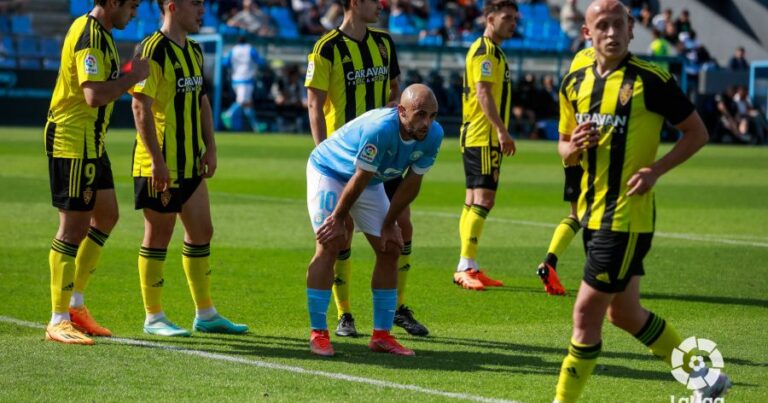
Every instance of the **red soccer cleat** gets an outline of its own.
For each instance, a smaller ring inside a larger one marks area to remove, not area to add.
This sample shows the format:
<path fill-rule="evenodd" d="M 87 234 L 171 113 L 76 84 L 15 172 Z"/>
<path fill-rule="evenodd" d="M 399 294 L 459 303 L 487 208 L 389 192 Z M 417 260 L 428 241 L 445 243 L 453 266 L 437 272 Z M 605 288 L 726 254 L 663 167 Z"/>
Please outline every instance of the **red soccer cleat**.
<path fill-rule="evenodd" d="M 453 282 L 458 285 L 466 289 L 471 290 L 484 291 L 485 287 L 478 277 L 479 271 L 475 270 L 465 270 L 467 271 L 455 272 Z"/>
<path fill-rule="evenodd" d="M 477 273 L 477 278 L 484 286 L 489 287 L 499 287 L 503 286 L 503 282 L 501 281 L 492 279 L 486 275 L 485 274 L 483 270 L 478 270 Z"/>
<path fill-rule="evenodd" d="M 334 356 L 335 353 L 330 341 L 329 334 L 328 330 L 312 330 L 310 338 L 310 346 L 311 352 L 317 355 L 328 357 Z"/>
<path fill-rule="evenodd" d="M 394 355 L 409 356 L 414 356 L 415 352 L 399 344 L 395 338 L 388 331 L 382 330 L 374 330 L 371 340 L 368 346 L 373 352 L 386 352 Z"/>
<path fill-rule="evenodd" d="M 537 269 L 537 274 L 541 279 L 544 284 L 545 292 L 550 295 L 556 295 L 563 296 L 567 293 L 565 289 L 560 282 L 555 269 L 550 265 L 546 263 L 541 263 Z"/>

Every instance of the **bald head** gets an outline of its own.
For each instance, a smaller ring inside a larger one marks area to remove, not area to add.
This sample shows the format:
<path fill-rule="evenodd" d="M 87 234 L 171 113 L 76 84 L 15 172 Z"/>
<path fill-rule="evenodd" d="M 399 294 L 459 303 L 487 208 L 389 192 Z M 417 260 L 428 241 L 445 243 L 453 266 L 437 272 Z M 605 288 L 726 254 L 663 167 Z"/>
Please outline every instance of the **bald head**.
<path fill-rule="evenodd" d="M 598 15 L 608 12 L 612 12 L 627 13 L 627 9 L 620 1 L 616 0 L 595 0 L 588 6 L 585 17 L 586 24 L 588 25 L 593 22 L 594 22 Z"/>
<path fill-rule="evenodd" d="M 427 86 L 423 84 L 412 84 L 405 89 L 401 95 L 400 104 L 407 109 L 422 109 L 426 107 L 433 108 L 431 107 L 437 108 L 437 100 L 432 90 Z"/>

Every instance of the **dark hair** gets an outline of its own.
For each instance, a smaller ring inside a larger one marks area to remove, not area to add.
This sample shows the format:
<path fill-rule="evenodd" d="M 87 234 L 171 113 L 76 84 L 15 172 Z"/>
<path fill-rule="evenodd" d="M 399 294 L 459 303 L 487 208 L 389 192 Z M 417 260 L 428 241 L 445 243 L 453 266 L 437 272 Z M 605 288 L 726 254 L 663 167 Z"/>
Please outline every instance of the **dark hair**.
<path fill-rule="evenodd" d="M 518 5 L 517 5 L 516 1 L 512 0 L 491 0 L 486 3 L 483 9 L 483 15 L 487 16 L 492 13 L 496 12 L 508 7 L 512 7 L 515 11 L 519 11 Z"/>
<path fill-rule="evenodd" d="M 161 15 L 164 15 L 164 5 L 166 1 L 167 0 L 157 0 L 157 2 Z"/>
<path fill-rule="evenodd" d="M 106 5 L 108 1 L 109 0 L 94 0 L 94 4 L 97 5 L 102 6 L 102 7 Z M 118 0 L 118 6 L 122 7 L 126 2 L 128 0 Z"/>
<path fill-rule="evenodd" d="M 346 10 L 350 8 L 351 4 L 351 0 L 340 0 L 339 2 L 343 9 Z"/>

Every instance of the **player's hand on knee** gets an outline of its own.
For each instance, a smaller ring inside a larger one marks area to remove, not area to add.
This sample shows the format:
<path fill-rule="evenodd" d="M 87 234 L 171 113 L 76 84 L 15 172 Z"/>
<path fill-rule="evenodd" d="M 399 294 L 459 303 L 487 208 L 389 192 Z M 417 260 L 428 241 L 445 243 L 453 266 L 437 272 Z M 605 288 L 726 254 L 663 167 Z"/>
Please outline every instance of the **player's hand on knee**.
<path fill-rule="evenodd" d="M 325 219 L 324 223 L 318 228 L 316 235 L 317 241 L 322 244 L 326 244 L 337 239 L 340 242 L 346 241 L 347 234 L 345 224 L 345 219 L 343 218 L 339 219 L 337 216 L 331 215 Z"/>
<path fill-rule="evenodd" d="M 387 225 L 382 227 L 381 234 L 381 251 L 385 253 L 388 249 L 388 247 L 396 247 L 399 251 L 404 247 L 404 242 L 402 238 L 402 234 L 399 226 L 393 224 L 391 225 Z"/>

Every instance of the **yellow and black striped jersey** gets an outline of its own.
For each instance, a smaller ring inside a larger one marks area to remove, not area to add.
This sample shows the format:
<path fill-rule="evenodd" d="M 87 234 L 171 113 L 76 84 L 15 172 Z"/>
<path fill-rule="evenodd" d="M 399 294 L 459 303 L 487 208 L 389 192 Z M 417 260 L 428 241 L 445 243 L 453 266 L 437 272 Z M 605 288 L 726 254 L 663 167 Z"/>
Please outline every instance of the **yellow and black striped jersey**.
<path fill-rule="evenodd" d="M 466 56 L 466 61 L 464 77 L 463 110 L 463 120 L 460 134 L 462 147 L 498 146 L 498 139 L 495 129 L 484 113 L 477 98 L 476 83 L 481 82 L 487 82 L 492 84 L 492 97 L 505 127 L 508 128 L 511 108 L 512 86 L 511 75 L 503 49 L 489 38 L 484 36 L 477 39 L 470 47 Z"/>
<path fill-rule="evenodd" d="M 569 73 L 587 66 L 593 64 L 595 60 L 595 53 L 593 47 L 589 47 L 581 50 L 575 54 L 571 62 L 569 69 Z"/>
<path fill-rule="evenodd" d="M 578 124 L 589 121 L 596 123 L 600 137 L 598 146 L 587 150 L 580 162 L 585 172 L 582 177 L 581 192 L 578 202 L 578 214 L 584 227 L 595 230 L 608 230 L 624 232 L 653 232 L 655 217 L 654 197 L 652 192 L 642 195 L 626 196 L 628 180 L 641 168 L 649 166 L 655 161 L 662 127 L 665 120 L 676 126 L 692 114 L 695 108 L 679 87 L 671 75 L 657 66 L 629 54 L 617 68 L 604 77 L 598 76 L 594 63 L 573 71 L 563 79 L 560 91 L 560 119 L 559 130 L 561 134 L 570 135 Z"/>
<path fill-rule="evenodd" d="M 161 32 L 157 31 L 142 41 L 137 51 L 145 58 L 149 59 L 150 73 L 147 79 L 136 84 L 131 93 L 140 93 L 153 99 L 152 110 L 157 139 L 172 179 L 199 177 L 200 160 L 205 150 L 201 121 L 201 99 L 206 93 L 203 75 L 203 54 L 199 44 L 188 38 L 184 47 L 179 46 Z M 133 169 L 132 173 L 134 177 L 151 177 L 151 158 L 138 133 L 133 158 Z"/>
<path fill-rule="evenodd" d="M 98 108 L 90 107 L 86 102 L 81 85 L 86 82 L 100 82 L 117 79 L 119 75 L 119 57 L 111 34 L 93 16 L 85 15 L 75 19 L 66 36 L 62 47 L 60 68 L 49 108 L 45 133 L 45 146 L 47 155 L 59 158 L 98 158 L 103 154 L 105 138 L 113 108 L 113 101 Z"/>
<path fill-rule="evenodd" d="M 308 64 L 305 82 L 305 86 L 325 91 L 327 96 L 323 109 L 328 136 L 346 123 L 367 111 L 384 106 L 388 103 L 390 95 L 390 82 L 401 74 L 393 41 L 387 32 L 372 28 L 368 28 L 362 41 L 357 41 L 337 29 L 332 30 L 321 37 L 316 43 L 311 54 L 308 55 Z"/>

